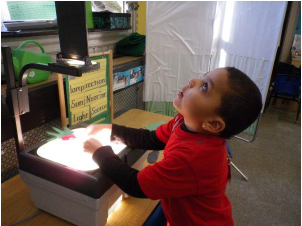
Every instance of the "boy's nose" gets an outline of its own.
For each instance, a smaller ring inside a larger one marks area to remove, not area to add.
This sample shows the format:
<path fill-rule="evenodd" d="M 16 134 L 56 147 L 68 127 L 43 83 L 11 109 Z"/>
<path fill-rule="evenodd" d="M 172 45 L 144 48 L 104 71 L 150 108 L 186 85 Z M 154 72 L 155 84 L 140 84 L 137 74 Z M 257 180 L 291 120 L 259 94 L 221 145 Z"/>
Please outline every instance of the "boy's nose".
<path fill-rule="evenodd" d="M 197 82 L 198 79 L 196 78 L 191 78 L 189 81 L 189 88 L 193 88 Z"/>

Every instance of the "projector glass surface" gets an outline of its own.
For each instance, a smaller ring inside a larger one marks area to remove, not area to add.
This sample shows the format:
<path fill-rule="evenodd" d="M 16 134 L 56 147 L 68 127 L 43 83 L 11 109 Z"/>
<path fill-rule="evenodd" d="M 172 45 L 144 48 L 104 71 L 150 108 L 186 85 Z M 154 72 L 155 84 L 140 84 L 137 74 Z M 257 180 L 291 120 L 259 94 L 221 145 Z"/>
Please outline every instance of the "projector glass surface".
<path fill-rule="evenodd" d="M 117 141 L 110 142 L 110 138 L 111 132 L 109 129 L 105 129 L 98 133 L 93 135 L 89 135 L 85 132 L 85 128 L 71 130 L 73 131 L 73 135 L 71 135 L 56 139 L 45 144 L 38 148 L 37 153 L 39 156 L 44 158 L 64 165 L 78 170 L 87 171 L 98 169 L 98 165 L 94 162 L 90 153 L 84 152 L 83 145 L 85 141 L 91 138 L 95 138 L 101 142 L 103 146 L 107 145 L 111 146 L 115 154 L 117 154 L 127 146 Z"/>

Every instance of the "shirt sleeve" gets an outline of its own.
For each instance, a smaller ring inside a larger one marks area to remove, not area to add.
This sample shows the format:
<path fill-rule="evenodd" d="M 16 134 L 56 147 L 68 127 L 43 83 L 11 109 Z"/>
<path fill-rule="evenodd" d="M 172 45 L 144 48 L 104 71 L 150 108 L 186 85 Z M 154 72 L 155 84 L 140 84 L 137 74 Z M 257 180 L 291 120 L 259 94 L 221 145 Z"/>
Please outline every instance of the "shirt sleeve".
<path fill-rule="evenodd" d="M 96 151 L 93 155 L 93 159 L 99 166 L 103 174 L 111 180 L 121 189 L 130 196 L 138 198 L 147 198 L 141 189 L 138 182 L 137 178 L 138 170 L 132 168 L 126 164 L 115 154 L 110 146 L 103 146 Z"/>
<path fill-rule="evenodd" d="M 140 129 L 130 128 L 123 126 L 113 124 L 112 129 L 111 140 L 119 140 L 123 143 L 130 147 L 143 149 L 152 150 L 162 150 L 165 148 L 165 144 L 159 139 L 158 138 L 155 131 L 151 131 L 144 129 Z"/>
<path fill-rule="evenodd" d="M 139 184 L 141 188 L 144 193 L 148 198 L 153 199 L 173 198 L 182 197 L 190 195 L 198 195 L 198 188 L 194 172 L 187 162 L 176 154 L 170 154 L 161 161 L 152 165 L 146 167 L 141 171 L 137 174 Z"/>

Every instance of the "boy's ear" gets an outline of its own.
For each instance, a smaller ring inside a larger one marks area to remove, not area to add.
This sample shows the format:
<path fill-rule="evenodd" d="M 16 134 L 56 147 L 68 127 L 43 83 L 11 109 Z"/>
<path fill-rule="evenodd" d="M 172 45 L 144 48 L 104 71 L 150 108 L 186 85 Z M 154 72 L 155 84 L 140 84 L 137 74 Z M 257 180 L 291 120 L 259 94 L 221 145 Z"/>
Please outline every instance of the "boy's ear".
<path fill-rule="evenodd" d="M 219 117 L 211 121 L 205 121 L 202 126 L 203 126 L 203 130 L 204 130 L 213 134 L 216 134 L 222 132 L 225 128 L 225 123 L 223 119 Z"/>

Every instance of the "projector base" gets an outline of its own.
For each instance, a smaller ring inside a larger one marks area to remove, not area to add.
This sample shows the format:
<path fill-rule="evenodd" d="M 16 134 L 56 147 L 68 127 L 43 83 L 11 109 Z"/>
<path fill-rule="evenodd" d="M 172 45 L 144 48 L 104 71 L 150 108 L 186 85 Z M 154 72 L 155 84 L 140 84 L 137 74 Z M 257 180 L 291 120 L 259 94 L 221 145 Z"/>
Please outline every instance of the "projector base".
<path fill-rule="evenodd" d="M 116 202 L 123 193 L 115 184 L 103 194 L 99 199 L 95 199 L 80 193 L 64 187 L 41 178 L 19 169 L 20 177 L 30 189 L 31 197 L 36 207 L 74 224 L 80 226 L 103 226 L 107 223 L 107 219 L 110 213 L 111 213 L 118 203 Z M 143 164 L 147 157 L 147 151 L 132 167 L 139 170 L 143 169 Z"/>

